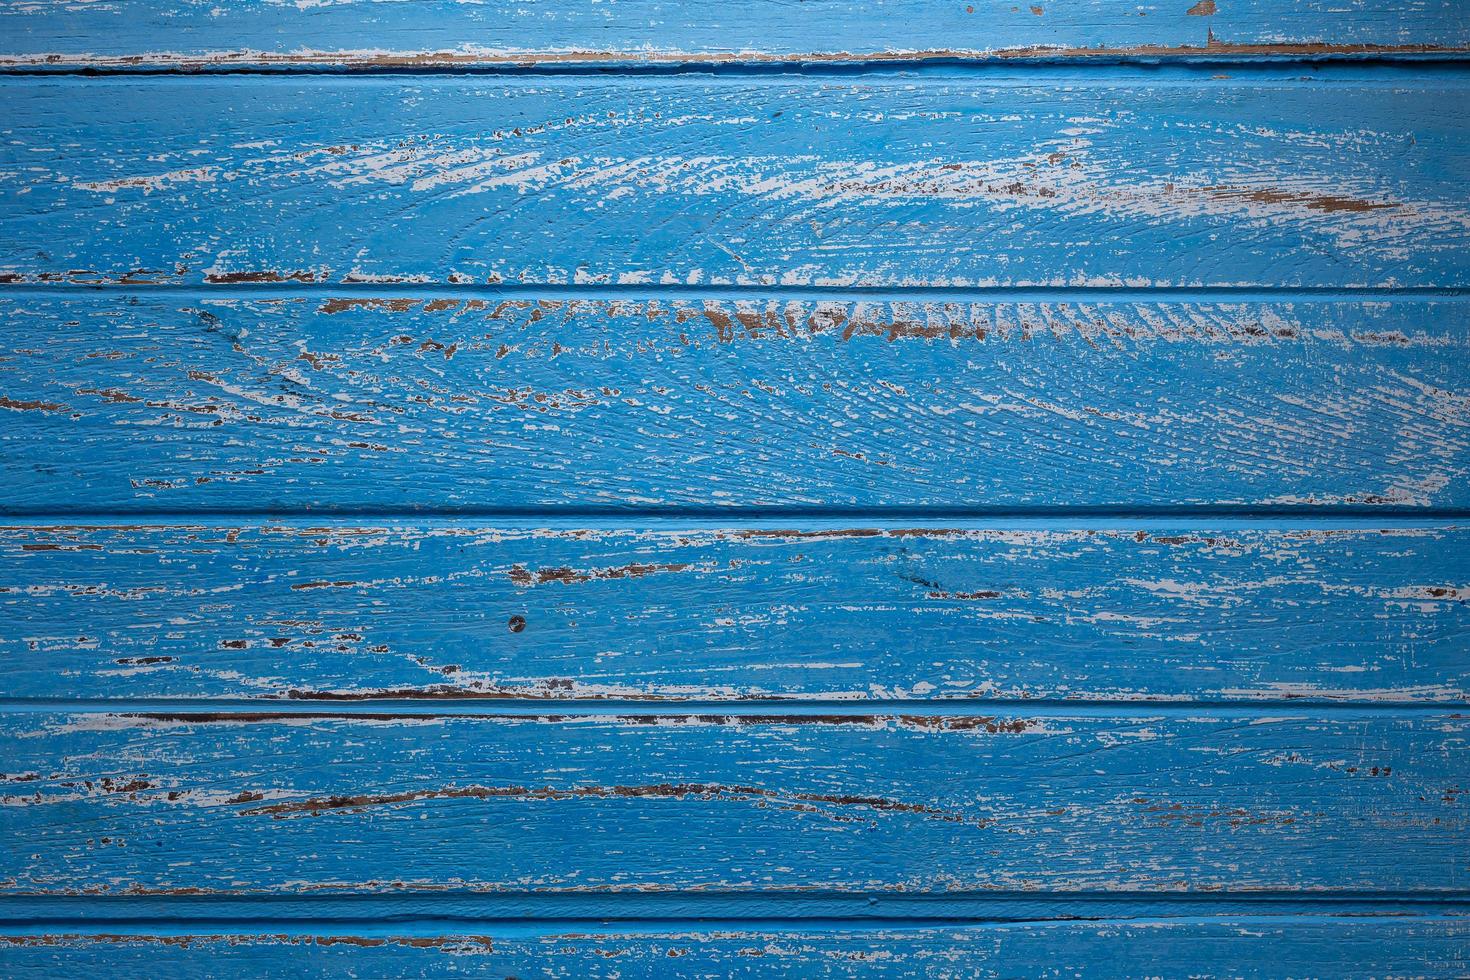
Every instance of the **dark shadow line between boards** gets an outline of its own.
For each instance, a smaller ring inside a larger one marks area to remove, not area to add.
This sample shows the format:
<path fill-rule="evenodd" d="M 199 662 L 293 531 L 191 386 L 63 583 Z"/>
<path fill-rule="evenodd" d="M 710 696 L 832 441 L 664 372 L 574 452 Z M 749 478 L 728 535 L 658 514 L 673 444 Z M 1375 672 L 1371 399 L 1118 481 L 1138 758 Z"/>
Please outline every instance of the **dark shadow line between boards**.
<path fill-rule="evenodd" d="M 562 60 L 532 53 L 474 60 L 443 52 L 405 52 L 368 58 L 332 51 L 297 53 L 215 52 L 92 56 L 58 54 L 55 61 L 20 61 L 53 55 L 10 55 L 19 62 L 0 65 L 0 78 L 134 78 L 193 79 L 230 77 L 341 78 L 623 78 L 690 77 L 716 79 L 835 79 L 891 76 L 957 79 L 1055 75 L 1110 76 L 1141 80 L 1195 78 L 1210 83 L 1221 70 L 1236 73 L 1229 81 L 1296 70 L 1325 75 L 1344 73 L 1452 76 L 1470 71 L 1470 49 L 1461 47 L 1368 45 L 1346 46 L 1282 45 L 1275 50 L 1210 48 L 1005 50 L 973 55 L 900 56 L 805 53 L 758 59 L 671 55 L 652 61 L 635 56 Z"/>
<path fill-rule="evenodd" d="M 553 699 L 467 692 L 338 696 L 307 691 L 279 697 L 171 697 L 89 698 L 11 697 L 0 699 L 0 715 L 100 714 L 192 724 L 283 721 L 293 719 L 343 720 L 440 717 L 496 721 L 606 718 L 611 721 L 689 720 L 712 724 L 809 725 L 869 725 L 896 720 L 1088 719 L 1150 721 L 1179 717 L 1218 720 L 1331 717 L 1340 722 L 1420 717 L 1441 714 L 1459 717 L 1470 711 L 1470 700 L 1391 701 L 1356 698 L 1303 698 L 1128 700 L 1043 698 L 845 699 L 759 696 L 743 699 L 579 698 Z"/>
<path fill-rule="evenodd" d="M 134 300 L 152 296 L 181 297 L 193 300 L 324 299 L 344 297 L 422 299 L 456 298 L 497 300 L 600 301 L 728 301 L 887 302 L 898 303 L 954 301 L 1030 304 L 1055 303 L 1222 303 L 1412 301 L 1470 301 L 1470 288 L 1463 286 L 1153 286 L 1075 286 L 795 285 L 772 283 L 729 284 L 691 284 L 653 282 L 641 284 L 588 283 L 584 284 L 549 283 L 306 282 L 266 279 L 276 273 L 240 273 L 240 279 L 223 282 L 76 281 L 60 283 L 0 282 L 0 299 L 41 300 L 113 295 Z"/>

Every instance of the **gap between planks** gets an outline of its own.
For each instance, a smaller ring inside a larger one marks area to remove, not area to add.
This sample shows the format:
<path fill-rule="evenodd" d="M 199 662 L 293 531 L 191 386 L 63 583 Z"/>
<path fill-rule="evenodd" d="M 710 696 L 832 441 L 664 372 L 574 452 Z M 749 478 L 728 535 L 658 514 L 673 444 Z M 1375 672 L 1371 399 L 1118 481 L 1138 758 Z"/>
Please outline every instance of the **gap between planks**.
<path fill-rule="evenodd" d="M 185 931 L 278 928 L 308 933 L 371 924 L 387 930 L 413 930 L 426 934 L 461 931 L 465 926 L 552 929 L 595 922 L 642 930 L 697 923 L 711 929 L 723 924 L 762 922 L 774 928 L 820 928 L 1008 924 L 1075 921 L 1186 922 L 1247 916 L 1274 923 L 1336 920 L 1344 916 L 1443 919 L 1470 916 L 1470 893 L 1343 893 L 1306 896 L 1290 893 L 1220 893 L 1175 895 L 1073 892 L 1040 896 L 1030 892 L 999 891 L 983 893 L 894 894 L 689 892 L 679 893 L 452 893 L 316 895 L 74 896 L 0 895 L 0 935 L 60 931 L 106 934 L 146 928 Z"/>
<path fill-rule="evenodd" d="M 550 698 L 426 694 L 420 697 L 282 698 L 0 698 L 0 714 L 98 714 L 195 723 L 246 723 L 287 719 L 376 719 L 453 717 L 490 720 L 524 718 L 550 722 L 586 718 L 603 718 L 643 722 L 692 718 L 717 723 L 744 721 L 749 724 L 865 724 L 898 717 L 1062 720 L 1092 718 L 1152 721 L 1169 718 L 1269 721 L 1285 718 L 1327 715 L 1340 722 L 1446 714 L 1456 718 L 1470 708 L 1470 700 L 1386 702 L 1365 699 L 1287 698 L 1276 700 L 1234 700 L 1072 701 L 1054 698 L 1027 699 L 973 698 L 947 700 L 901 699 L 754 698 L 741 700 L 713 700 Z"/>
<path fill-rule="evenodd" d="M 672 302 L 789 300 L 795 302 L 869 301 L 879 303 L 954 301 L 1029 303 L 1255 303 L 1290 302 L 1343 303 L 1404 300 L 1470 301 L 1470 289 L 1462 286 L 1369 287 L 1159 286 L 1155 287 L 911 286 L 736 284 L 685 284 L 663 283 L 626 284 L 322 282 L 211 283 L 81 282 L 42 284 L 0 282 L 0 296 L 14 301 L 99 296 L 168 296 L 225 301 L 269 299 L 323 300 L 349 296 L 376 299 L 434 300 L 448 297 L 491 300 L 602 301 L 663 301 Z"/>
<path fill-rule="evenodd" d="M 592 532 L 749 530 L 807 532 L 827 536 L 878 537 L 894 531 L 944 533 L 999 531 L 1046 531 L 1329 530 L 1358 531 L 1415 529 L 1452 531 L 1470 519 L 1468 508 L 1289 506 L 1268 507 L 1117 507 L 951 508 L 731 507 L 727 509 L 668 506 L 644 507 L 467 507 L 408 509 L 380 507 L 339 507 L 320 512 L 278 508 L 200 508 L 183 511 L 132 509 L 123 512 L 0 507 L 0 528 L 44 531 L 86 529 L 235 528 L 245 522 L 283 530 L 311 530 L 353 527 L 370 520 L 374 529 L 446 528 L 521 531 L 587 531 Z"/>
<path fill-rule="evenodd" d="M 953 61 L 930 63 L 911 61 L 825 62 L 687 62 L 647 65 L 508 64 L 391 66 L 373 67 L 318 65 L 272 67 L 248 66 L 136 68 L 73 64 L 52 66 L 0 64 L 0 83 L 21 85 L 26 83 L 100 85 L 118 81 L 152 81 L 161 84 L 298 84 L 309 80 L 323 83 L 455 85 L 478 78 L 502 84 L 542 84 L 558 78 L 584 82 L 657 81 L 665 86 L 686 83 L 772 84 L 854 82 L 951 83 L 968 80 L 991 85 L 1183 86 L 1298 85 L 1306 78 L 1365 86 L 1400 86 L 1407 80 L 1432 80 L 1439 84 L 1470 84 L 1470 51 L 1458 50 L 1441 57 L 1312 59 L 1289 56 L 1260 60 L 1162 58 L 1082 61 L 1061 59 Z"/>
<path fill-rule="evenodd" d="M 1003 52 L 970 56 L 881 54 L 869 56 L 796 55 L 761 59 L 670 54 L 658 60 L 597 58 L 538 61 L 535 53 L 476 61 L 444 51 L 365 57 L 352 52 L 320 51 L 279 60 L 253 52 L 226 51 L 174 56 L 58 56 L 51 62 L 43 55 L 0 59 L 0 77 L 101 79 L 110 77 L 188 79 L 236 76 L 275 78 L 418 78 L 479 76 L 500 78 L 615 77 L 774 79 L 819 79 L 892 76 L 987 79 L 1122 75 L 1161 79 L 1196 76 L 1209 81 L 1225 70 L 1241 76 L 1279 74 L 1288 66 L 1317 72 L 1410 73 L 1454 73 L 1470 68 L 1470 48 L 1425 45 L 1393 46 L 1358 45 L 1277 50 L 1262 44 L 1258 50 L 1194 47 L 1123 50 L 1112 49 Z"/>
<path fill-rule="evenodd" d="M 1346 919 L 1361 920 L 1365 912 L 1341 914 L 1317 913 L 1246 914 L 1219 913 L 1172 916 L 1106 917 L 1081 920 L 1068 917 L 997 919 L 898 917 L 888 918 L 713 918 L 609 919 L 604 918 L 446 919 L 287 920 L 267 919 L 181 921 L 177 920 L 100 920 L 50 919 L 0 923 L 0 937 L 62 936 L 99 939 L 228 936 L 245 938 L 259 934 L 297 938 L 412 939 L 462 936 L 468 933 L 488 939 L 550 938 L 569 934 L 594 934 L 599 937 L 651 937 L 695 933 L 874 933 L 918 929 L 999 931 L 1082 921 L 1092 926 L 1178 926 L 1224 924 L 1236 927 L 1330 924 Z M 1466 913 L 1414 914 L 1381 913 L 1397 923 L 1464 922 Z"/>

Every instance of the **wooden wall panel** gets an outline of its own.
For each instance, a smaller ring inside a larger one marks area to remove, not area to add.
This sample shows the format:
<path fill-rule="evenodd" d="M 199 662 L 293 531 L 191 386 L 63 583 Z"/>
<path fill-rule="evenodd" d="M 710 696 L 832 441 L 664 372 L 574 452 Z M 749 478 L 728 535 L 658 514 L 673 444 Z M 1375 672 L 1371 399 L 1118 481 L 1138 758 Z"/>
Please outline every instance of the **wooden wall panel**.
<path fill-rule="evenodd" d="M 528 935 L 492 925 L 473 935 L 407 933 L 378 929 L 362 933 L 104 935 L 44 934 L 0 938 L 0 962 L 15 979 L 133 970 L 161 979 L 211 974 L 262 977 L 337 977 L 345 975 L 410 977 L 483 976 L 610 977 L 771 977 L 812 974 L 835 978 L 868 976 L 1000 978 L 1031 975 L 1040 966 L 1054 976 L 1105 978 L 1218 974 L 1255 980 L 1292 975 L 1455 975 L 1470 966 L 1470 925 L 1452 918 L 1344 919 L 1248 916 L 1211 921 L 993 923 L 967 928 L 881 926 L 832 930 L 764 927 L 743 923 L 656 932 L 631 932 L 603 926 L 574 927 L 574 931 Z"/>
<path fill-rule="evenodd" d="M 944 287 L 989 286 L 1467 287 L 1470 215 L 1462 190 L 1470 179 L 1470 106 L 1462 73 L 1345 68 L 1305 77 L 1298 71 L 1219 78 L 1205 74 L 1161 85 L 1151 72 L 999 78 L 813 77 L 304 78 L 23 79 L 11 82 L 0 108 L 0 167 L 16 190 L 0 220 L 0 274 L 10 282 L 145 283 L 409 282 Z"/>
<path fill-rule="evenodd" d="M 780 698 L 857 700 L 1268 701 L 1281 698 L 1417 703 L 1465 699 L 1470 680 L 1463 639 L 1470 629 L 1470 534 L 1464 527 L 1118 524 L 949 529 L 938 526 L 795 524 L 783 528 L 673 525 L 623 530 L 453 521 L 381 525 L 216 523 L 196 526 L 15 527 L 0 529 L 0 612 L 12 627 L 0 639 L 0 683 L 12 696 L 32 698 L 473 698 L 710 700 Z"/>
<path fill-rule="evenodd" d="M 1286 5 L 1259 0 L 1174 0 L 1139 4 L 1114 0 L 1080 0 L 1051 4 L 909 0 L 874 3 L 857 0 L 803 4 L 756 0 L 731 5 L 678 3 L 671 0 L 523 3 L 512 0 L 423 0 L 410 4 L 346 0 L 329 3 L 266 3 L 232 0 L 206 4 L 180 0 L 117 0 L 104 4 L 73 4 L 57 0 L 8 0 L 0 6 L 0 65 L 177 68 L 236 66 L 406 68 L 592 64 L 649 65 L 695 61 L 743 66 L 797 61 L 852 62 L 883 60 L 1133 57 L 1302 57 L 1447 55 L 1470 48 L 1470 17 L 1456 0 L 1392 4 L 1374 0 L 1300 0 Z"/>
<path fill-rule="evenodd" d="M 803 713 L 699 715 L 473 715 L 192 713 L 23 713 L 3 718 L 4 768 L 0 831 L 11 844 L 0 858 L 0 893 L 64 895 L 660 891 L 943 893 L 965 891 L 1391 893 L 1452 898 L 1470 873 L 1464 788 L 1469 717 L 1454 711 L 1313 711 L 1274 706 L 1261 710 L 1191 708 L 1141 712 L 1105 708 L 943 716 Z"/>
<path fill-rule="evenodd" d="M 1470 823 L 1466 802 L 1470 475 L 1470 12 L 1458 0 L 1183 0 L 1177 3 L 678 2 L 0 0 L 0 785 L 0 975 L 521 976 L 1459 976 L 1470 961 Z"/>
<path fill-rule="evenodd" d="M 21 513 L 292 509 L 316 512 L 530 510 L 934 509 L 941 512 L 1215 507 L 1456 509 L 1470 505 L 1470 306 L 1461 298 L 1406 301 L 1109 300 L 1106 295 L 1020 302 L 961 294 L 939 300 L 855 300 L 834 289 L 813 296 L 663 297 L 646 289 L 618 299 L 452 295 L 221 298 L 212 294 L 0 297 L 8 329 L 0 338 L 0 443 L 9 483 L 0 510 Z"/>

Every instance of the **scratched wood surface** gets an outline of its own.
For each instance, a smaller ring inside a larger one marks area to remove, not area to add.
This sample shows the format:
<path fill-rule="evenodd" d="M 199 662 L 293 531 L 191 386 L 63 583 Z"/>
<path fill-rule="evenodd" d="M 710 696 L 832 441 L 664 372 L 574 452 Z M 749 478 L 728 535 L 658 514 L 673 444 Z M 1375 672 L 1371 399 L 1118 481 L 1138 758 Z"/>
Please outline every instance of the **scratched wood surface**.
<path fill-rule="evenodd" d="M 0 0 L 0 783 L 0 975 L 173 976 L 1457 976 L 1470 972 L 1470 530 L 1470 8 L 1456 0 L 949 2 L 334 2 Z"/>
<path fill-rule="evenodd" d="M 0 104 L 0 172 L 9 195 L 0 218 L 0 276 L 10 282 L 139 283 L 388 282 L 880 286 L 1077 286 L 1462 287 L 1470 285 L 1470 92 L 1461 73 L 1349 67 L 1302 77 L 1300 70 L 1163 84 L 1149 71 L 951 79 L 808 77 L 358 77 L 12 79 Z"/>
<path fill-rule="evenodd" d="M 0 438 L 9 513 L 82 511 L 297 510 L 689 509 L 881 507 L 959 509 L 1216 506 L 1454 508 L 1470 504 L 1470 305 L 1462 298 L 1389 302 L 1037 300 L 853 300 L 832 289 L 821 298 L 660 298 L 647 292 L 613 300 L 462 296 L 222 298 L 210 294 L 0 298 L 0 406 L 7 410 Z"/>
<path fill-rule="evenodd" d="M 0 638 L 0 685 L 16 697 L 353 699 L 387 697 L 704 700 L 766 698 L 890 699 L 1267 700 L 1283 698 L 1399 702 L 1465 699 L 1470 684 L 1464 637 L 1470 630 L 1470 531 L 1441 525 L 1353 528 L 1109 526 L 1098 528 L 789 527 L 542 528 L 455 521 L 377 526 L 248 524 L 0 529 L 0 610 L 11 627 Z"/>
<path fill-rule="evenodd" d="M 423 0 L 410 4 L 340 0 L 330 3 L 265 3 L 243 0 L 202 3 L 191 0 L 114 0 L 105 4 L 42 0 L 7 0 L 0 4 L 0 65 L 113 67 L 330 66 L 426 68 L 505 65 L 644 64 L 695 61 L 745 65 L 789 61 L 860 62 L 885 59 L 1153 57 L 1320 57 L 1446 54 L 1470 49 L 1470 16 L 1457 0 L 1389 4 L 1374 0 L 1300 0 L 1286 5 L 1259 0 L 1172 0 L 1139 4 L 1108 0 L 1070 0 L 1064 3 L 956 2 L 937 0 L 874 3 L 848 0 L 818 4 L 757 0 L 731 5 L 632 0 L 605 3 Z"/>
<path fill-rule="evenodd" d="M 1195 708 L 1116 714 L 1114 709 L 956 716 L 906 715 L 440 716 L 213 713 L 27 713 L 1 718 L 0 832 L 10 845 L 0 856 L 0 892 L 15 894 L 310 894 L 439 891 L 822 891 L 863 892 L 1030 891 L 1399 893 L 1454 895 L 1470 875 L 1465 794 L 1470 716 L 1452 711 L 1317 713 L 1283 707 L 1263 711 Z"/>
<path fill-rule="evenodd" d="M 157 978 L 194 977 L 205 971 L 256 977 L 337 977 L 349 974 L 407 977 L 480 976 L 612 977 L 781 976 L 785 975 L 1001 978 L 1023 976 L 1115 978 L 1216 975 L 1266 980 L 1286 976 L 1454 976 L 1470 968 L 1470 922 L 1459 918 L 1427 918 L 1316 920 L 1258 916 L 1226 918 L 1216 922 L 1077 922 L 994 924 L 971 928 L 868 927 L 831 934 L 815 930 L 758 928 L 743 924 L 675 931 L 628 932 L 597 926 L 530 936 L 488 926 L 482 934 L 394 934 L 391 927 L 366 933 L 272 934 L 70 935 L 64 933 L 0 936 L 0 960 L 16 978 L 140 971 Z"/>

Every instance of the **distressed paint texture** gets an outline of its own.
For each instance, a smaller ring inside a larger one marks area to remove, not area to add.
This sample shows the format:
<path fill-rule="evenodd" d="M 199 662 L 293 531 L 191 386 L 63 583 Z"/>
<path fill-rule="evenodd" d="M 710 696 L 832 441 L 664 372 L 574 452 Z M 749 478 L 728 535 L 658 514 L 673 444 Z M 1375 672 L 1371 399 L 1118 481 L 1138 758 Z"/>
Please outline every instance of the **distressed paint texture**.
<path fill-rule="evenodd" d="M 823 891 L 1416 892 L 1426 898 L 1463 892 L 1470 870 L 1465 792 L 1470 719 L 1461 713 L 1242 712 L 1193 708 L 1142 714 L 1027 712 L 986 717 L 769 715 L 477 717 L 473 716 L 31 713 L 1 718 L 0 892 L 15 894 L 266 894 L 421 891 Z"/>
<path fill-rule="evenodd" d="M 1470 970 L 1470 656 L 1470 303 L 1470 8 L 1456 0 L 948 2 L 524 3 L 513 0 L 0 0 L 0 837 L 0 974 L 183 976 L 1458 976 Z"/>
<path fill-rule="evenodd" d="M 1468 286 L 1470 146 L 1464 75 L 1327 67 L 1318 72 L 1162 84 L 1152 75 L 929 79 L 895 77 L 498 79 L 483 77 L 11 79 L 0 105 L 0 276 L 11 282 L 139 283 L 412 282 L 890 286 Z"/>
<path fill-rule="evenodd" d="M 1219 975 L 1262 980 L 1293 976 L 1369 976 L 1456 975 L 1470 968 L 1470 923 L 1462 918 L 1301 919 L 1263 916 L 1200 921 L 991 923 L 972 927 L 765 928 L 743 923 L 635 932 L 601 926 L 529 935 L 488 924 L 477 934 L 394 933 L 391 926 L 365 933 L 269 934 L 66 935 L 0 936 L 0 965 L 14 978 L 138 971 L 159 979 L 210 974 L 262 977 L 337 977 L 348 974 L 406 977 L 486 976 L 603 977 L 787 977 L 793 974 L 848 977 L 1000 978 L 1026 976 L 1110 978 Z"/>
<path fill-rule="evenodd" d="M 1323 528 L 1191 527 L 1002 530 L 804 525 L 791 528 L 553 529 L 459 521 L 433 524 L 0 528 L 0 686 L 16 697 L 167 697 L 359 699 L 373 697 L 704 700 L 749 698 L 1179 700 L 1347 699 L 1390 702 L 1463 700 L 1470 689 L 1470 530 L 1446 527 Z"/>
<path fill-rule="evenodd" d="M 932 508 L 969 511 L 1080 507 L 1464 508 L 1470 501 L 1470 304 L 1459 298 L 1430 301 L 1007 301 L 959 296 L 951 300 L 855 300 L 831 289 L 821 298 L 588 298 L 331 296 L 252 299 L 205 296 L 0 296 L 0 456 L 8 489 L 0 509 L 11 513 L 214 509 L 383 510 L 544 509 Z"/>
<path fill-rule="evenodd" d="M 983 0 L 973 3 L 927 0 L 876 3 L 844 0 L 819 4 L 756 0 L 731 5 L 632 0 L 605 3 L 423 0 L 410 4 L 361 0 L 220 0 L 114 0 L 80 3 L 69 0 L 6 0 L 0 4 L 0 66 L 196 68 L 236 66 L 410 68 L 521 65 L 614 64 L 622 66 L 702 61 L 744 65 L 789 62 L 1054 57 L 1307 57 L 1452 53 L 1470 48 L 1470 16 L 1457 0 L 1432 0 L 1390 4 L 1375 0 L 1308 0 L 1282 4 L 1258 0 L 1174 0 L 1140 3 L 1100 0 L 1037 4 Z"/>

